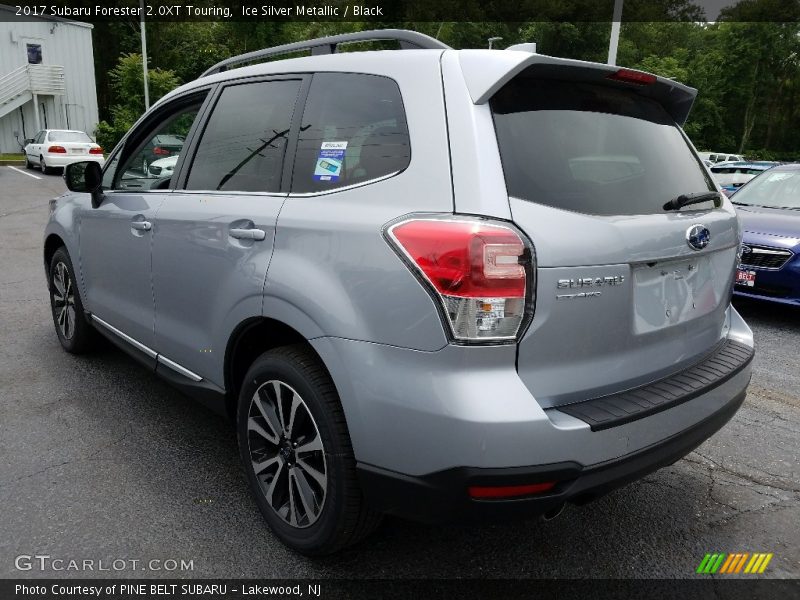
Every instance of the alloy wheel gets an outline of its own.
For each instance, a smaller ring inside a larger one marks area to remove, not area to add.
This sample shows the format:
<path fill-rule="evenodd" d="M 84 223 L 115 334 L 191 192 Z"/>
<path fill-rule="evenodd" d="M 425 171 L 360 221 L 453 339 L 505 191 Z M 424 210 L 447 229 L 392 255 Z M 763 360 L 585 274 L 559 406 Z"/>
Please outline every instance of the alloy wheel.
<path fill-rule="evenodd" d="M 76 315 L 75 304 L 75 296 L 72 282 L 69 271 L 65 263 L 59 261 L 53 270 L 52 285 L 53 311 L 60 331 L 64 339 L 71 340 L 75 332 Z"/>
<path fill-rule="evenodd" d="M 248 445 L 252 467 L 256 478 L 267 502 L 276 514 L 286 523 L 293 527 L 304 528 L 313 524 L 320 517 L 326 498 L 328 477 L 324 447 L 318 428 L 309 408 L 298 393 L 286 383 L 276 380 L 268 380 L 256 390 L 251 400 L 248 415 Z"/>

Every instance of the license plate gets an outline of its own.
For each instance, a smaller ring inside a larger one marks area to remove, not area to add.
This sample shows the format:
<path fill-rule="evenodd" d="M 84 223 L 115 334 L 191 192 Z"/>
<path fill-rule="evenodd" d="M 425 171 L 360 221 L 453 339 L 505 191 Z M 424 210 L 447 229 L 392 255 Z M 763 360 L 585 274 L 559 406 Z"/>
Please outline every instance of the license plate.
<path fill-rule="evenodd" d="M 749 287 L 754 287 L 756 275 L 756 272 L 751 270 L 737 270 L 736 285 L 741 285 Z"/>
<path fill-rule="evenodd" d="M 70 149 L 70 153 L 75 154 L 81 154 L 85 153 L 85 149 L 79 148 L 72 148 L 74 149 Z"/>

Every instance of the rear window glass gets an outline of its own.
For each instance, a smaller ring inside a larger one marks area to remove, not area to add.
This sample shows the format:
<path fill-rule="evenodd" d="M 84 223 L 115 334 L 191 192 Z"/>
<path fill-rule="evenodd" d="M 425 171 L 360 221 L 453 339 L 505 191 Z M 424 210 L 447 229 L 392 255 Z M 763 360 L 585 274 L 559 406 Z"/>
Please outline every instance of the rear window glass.
<path fill-rule="evenodd" d="M 292 193 L 308 193 L 325 191 L 366 182 L 402 171 L 408 166 L 410 159 L 409 137 L 402 99 L 397 84 L 389 78 L 371 75 L 335 73 L 320 73 L 314 75 L 302 121 L 293 173 Z"/>
<path fill-rule="evenodd" d="M 48 140 L 52 142 L 77 142 L 92 143 L 92 139 L 84 132 L 63 131 L 51 131 L 48 136 Z"/>
<path fill-rule="evenodd" d="M 596 215 L 624 215 L 661 213 L 665 203 L 682 194 L 712 191 L 716 188 L 689 147 L 681 132 L 661 105 L 632 91 L 594 84 L 526 78 L 511 81 L 492 98 L 491 104 L 508 192 L 511 196 L 567 210 Z M 714 207 L 711 202 L 691 206 L 694 210 Z"/>

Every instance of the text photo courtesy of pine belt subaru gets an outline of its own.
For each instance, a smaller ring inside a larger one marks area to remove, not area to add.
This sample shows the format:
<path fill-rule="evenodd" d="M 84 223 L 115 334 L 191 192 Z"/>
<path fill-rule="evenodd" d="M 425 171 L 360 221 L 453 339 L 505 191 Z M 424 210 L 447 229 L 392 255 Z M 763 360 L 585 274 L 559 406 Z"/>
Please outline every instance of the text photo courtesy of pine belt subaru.
<path fill-rule="evenodd" d="M 363 539 L 386 513 L 427 522 L 558 514 L 566 502 L 581 504 L 680 459 L 725 424 L 744 401 L 753 353 L 753 334 L 730 303 L 741 235 L 733 205 L 720 194 L 682 130 L 696 90 L 643 72 L 535 54 L 527 44 L 504 50 L 454 50 L 418 32 L 385 30 L 330 37 L 259 51 L 225 61 L 160 100 L 121 141 L 102 170 L 94 163 L 71 164 L 65 175 L 70 192 L 54 201 L 45 236 L 44 255 L 56 333 L 67 352 L 83 353 L 99 332 L 161 376 L 236 422 L 241 457 L 257 504 L 277 538 L 306 555 L 330 553 Z M 159 177 L 141 168 L 142 152 L 163 136 L 184 140 L 171 176 Z M 338 43 L 396 39 L 402 49 L 336 53 Z M 312 55 L 241 67 L 246 63 L 305 49 Z"/>
<path fill-rule="evenodd" d="M 90 138 L 85 132 L 69 130 L 42 130 L 34 138 L 26 140 L 26 145 L 24 150 L 26 168 L 31 169 L 35 166 L 39 167 L 43 173 L 48 174 L 57 169 L 62 169 L 69 164 L 90 160 L 96 162 L 102 167 L 105 163 L 103 149 Z"/>

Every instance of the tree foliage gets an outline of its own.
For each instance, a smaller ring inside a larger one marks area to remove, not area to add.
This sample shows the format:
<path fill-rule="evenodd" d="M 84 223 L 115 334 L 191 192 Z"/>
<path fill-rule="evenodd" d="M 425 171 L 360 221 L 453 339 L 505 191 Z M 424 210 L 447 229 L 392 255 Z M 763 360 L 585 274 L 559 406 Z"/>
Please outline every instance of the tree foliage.
<path fill-rule="evenodd" d="M 798 158 L 800 146 L 800 0 L 743 0 L 723 11 L 717 23 L 705 23 L 702 9 L 690 0 L 625 0 L 617 65 L 653 72 L 697 88 L 698 96 L 685 129 L 698 148 L 729 152 L 738 151 L 757 157 Z M 566 0 L 551 5 L 538 22 L 482 22 L 482 4 L 472 0 L 460 3 L 459 15 L 474 21 L 454 22 L 285 22 L 279 21 L 147 22 L 151 102 L 180 82 L 192 80 L 213 64 L 227 57 L 261 48 L 333 34 L 366 29 L 394 27 L 414 29 L 439 39 L 456 48 L 485 48 L 489 37 L 504 38 L 494 46 L 500 49 L 519 42 L 536 42 L 539 52 L 561 57 L 606 62 L 610 32 L 606 3 L 583 0 Z M 134 19 L 95 24 L 95 55 L 101 117 L 105 120 L 97 133 L 112 142 L 143 112 L 142 85 L 139 25 Z M 364 49 L 359 43 L 348 50 Z"/>

